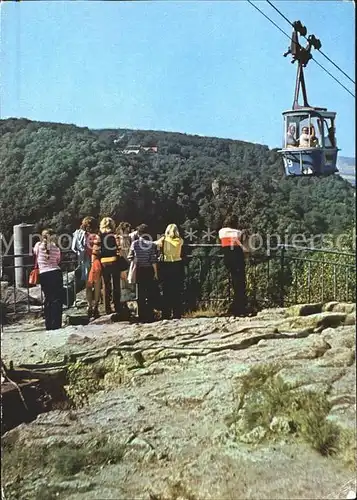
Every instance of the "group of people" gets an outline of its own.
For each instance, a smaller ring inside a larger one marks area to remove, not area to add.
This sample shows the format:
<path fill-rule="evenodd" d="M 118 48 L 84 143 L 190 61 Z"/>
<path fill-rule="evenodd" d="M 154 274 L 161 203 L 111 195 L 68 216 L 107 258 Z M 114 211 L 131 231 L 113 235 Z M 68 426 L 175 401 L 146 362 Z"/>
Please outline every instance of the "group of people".
<path fill-rule="evenodd" d="M 296 140 L 296 127 L 294 124 L 290 124 L 287 131 L 286 142 L 286 147 L 294 148 L 298 147 L 302 148 L 317 147 L 319 146 L 319 141 L 316 135 L 315 127 L 312 124 L 310 127 L 304 126 L 302 128 L 300 137 Z M 324 143 L 325 147 L 332 148 L 336 147 L 335 134 L 335 130 L 333 126 L 328 129 L 328 135 L 324 139 Z"/>
<path fill-rule="evenodd" d="M 137 286 L 138 295 L 137 300 L 139 321 L 150 322 L 154 320 L 154 309 L 162 309 L 162 319 L 180 318 L 182 313 L 182 296 L 184 276 L 183 259 L 183 241 L 175 224 L 169 224 L 163 237 L 154 242 L 148 233 L 149 227 L 145 224 L 140 224 L 133 232 L 130 223 L 122 222 L 116 227 L 114 220 L 105 216 L 100 222 L 99 227 L 94 217 L 85 217 L 79 229 L 74 232 L 72 240 L 72 250 L 77 254 L 80 279 L 85 284 L 88 318 L 98 318 L 100 301 L 102 297 L 106 314 L 116 313 L 120 316 L 123 311 L 123 305 L 121 301 L 121 291 L 123 286 Z M 39 279 L 44 295 L 44 311 L 46 330 L 61 328 L 62 320 L 63 293 L 63 278 L 60 266 L 61 252 L 55 241 L 55 234 L 50 228 L 41 233 L 41 241 L 36 244 L 33 251 L 39 271 Z M 162 295 L 159 288 L 159 281 L 162 288 Z"/>
<path fill-rule="evenodd" d="M 94 217 L 85 217 L 79 229 L 74 232 L 72 242 L 72 249 L 78 256 L 78 270 L 86 291 L 88 318 L 98 318 L 100 301 L 102 296 L 106 314 L 117 313 L 120 319 L 124 307 L 121 298 L 121 291 L 123 287 L 137 286 L 138 319 L 142 322 L 153 322 L 155 309 L 162 310 L 161 319 L 181 318 L 182 313 L 184 274 L 184 257 L 183 242 L 176 224 L 168 224 L 164 235 L 154 242 L 148 233 L 149 227 L 145 224 L 141 224 L 133 231 L 129 223 L 122 222 L 116 226 L 113 218 L 105 217 L 100 221 L 99 227 Z M 61 253 L 52 230 L 47 229 L 42 232 L 41 239 L 35 246 L 33 251 L 39 271 L 39 280 L 45 297 L 44 306 L 45 325 L 47 330 L 57 329 L 62 327 L 63 287 L 63 278 L 60 266 Z M 225 265 L 231 276 L 234 296 L 229 313 L 236 316 L 244 315 L 246 310 L 245 272 L 244 254 L 247 250 L 242 242 L 242 232 L 238 230 L 238 219 L 234 215 L 226 220 L 224 226 L 219 232 Z"/>

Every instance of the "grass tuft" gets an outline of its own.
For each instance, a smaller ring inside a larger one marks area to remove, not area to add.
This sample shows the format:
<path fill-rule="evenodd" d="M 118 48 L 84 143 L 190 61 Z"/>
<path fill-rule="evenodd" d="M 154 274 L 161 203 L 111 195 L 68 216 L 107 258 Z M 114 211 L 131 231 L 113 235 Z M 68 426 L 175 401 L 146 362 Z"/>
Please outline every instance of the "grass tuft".
<path fill-rule="evenodd" d="M 187 311 L 184 315 L 185 318 L 190 318 L 211 317 L 216 317 L 221 315 L 222 311 L 219 310 L 214 308 L 208 307 L 207 308 L 203 307 L 196 310 L 191 311 Z"/>
<path fill-rule="evenodd" d="M 341 454 L 346 448 L 347 437 L 342 437 L 342 431 L 337 424 L 326 419 L 332 406 L 324 393 L 296 389 L 290 384 L 284 381 L 279 374 L 281 366 L 277 364 L 254 366 L 248 373 L 239 379 L 238 384 L 234 391 L 234 397 L 236 401 L 236 407 L 231 418 L 226 420 L 233 426 L 237 440 L 244 440 L 246 434 L 261 426 L 265 431 L 265 439 L 274 439 L 277 433 L 287 432 L 292 438 L 301 439 L 310 444 L 312 448 L 324 456 Z M 345 462 L 352 463 L 353 450 L 351 449 L 347 454 Z"/>

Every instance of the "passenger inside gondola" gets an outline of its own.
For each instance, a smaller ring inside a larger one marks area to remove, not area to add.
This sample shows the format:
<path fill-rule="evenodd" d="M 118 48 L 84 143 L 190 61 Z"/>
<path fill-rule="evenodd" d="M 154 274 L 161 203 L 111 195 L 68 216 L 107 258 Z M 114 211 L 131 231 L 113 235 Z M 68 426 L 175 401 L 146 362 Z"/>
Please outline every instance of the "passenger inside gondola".
<path fill-rule="evenodd" d="M 310 137 L 309 130 L 307 126 L 303 126 L 305 127 L 302 127 L 302 132 L 299 138 L 299 147 L 302 148 L 306 148 L 310 146 Z"/>
<path fill-rule="evenodd" d="M 286 147 L 297 147 L 298 145 L 298 143 L 295 137 L 296 132 L 296 128 L 295 125 L 291 124 L 292 125 L 289 125 L 286 137 Z"/>
<path fill-rule="evenodd" d="M 316 136 L 315 127 L 312 125 L 309 127 L 306 126 L 302 127 L 302 132 L 299 138 L 299 147 L 302 148 L 317 147 L 319 144 L 318 138 Z"/>

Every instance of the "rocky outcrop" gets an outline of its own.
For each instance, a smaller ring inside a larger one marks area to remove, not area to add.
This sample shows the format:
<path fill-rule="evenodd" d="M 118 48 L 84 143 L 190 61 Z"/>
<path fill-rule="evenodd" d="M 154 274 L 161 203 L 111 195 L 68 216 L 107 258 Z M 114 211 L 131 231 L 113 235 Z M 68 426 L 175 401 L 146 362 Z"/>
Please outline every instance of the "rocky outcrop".
<path fill-rule="evenodd" d="M 110 318 L 103 318 L 86 326 L 69 326 L 57 332 L 37 331 L 35 324 L 8 327 L 4 335 L 2 355 L 5 360 L 54 362 L 79 360 L 88 366 L 112 359 L 118 369 L 105 375 L 103 389 L 90 397 L 90 405 L 74 411 L 57 411 L 39 416 L 36 421 L 12 431 L 19 446 L 30 442 L 32 446 L 61 446 L 75 444 L 85 449 L 96 439 L 104 434 L 125 449 L 121 462 L 75 473 L 71 485 L 59 476 L 50 476 L 48 487 L 61 496 L 75 500 L 101 498 L 135 498 L 149 500 L 240 498 L 346 498 L 345 485 L 350 484 L 355 474 L 334 457 L 323 457 L 303 443 L 291 441 L 289 421 L 277 414 L 272 418 L 268 430 L 272 440 L 267 441 L 267 428 L 260 426 L 247 433 L 239 442 L 235 439 L 228 422 L 236 407 L 236 384 L 254 366 L 269 364 L 277 366 L 279 377 L 297 390 L 316 391 L 325 395 L 332 404 L 328 419 L 352 434 L 355 428 L 355 326 L 346 324 L 346 318 L 354 312 L 353 306 L 335 306 L 306 305 L 292 315 L 292 309 L 265 310 L 253 318 L 190 318 L 139 325 L 122 322 L 112 323 Z M 44 479 L 37 470 L 27 482 L 22 483 L 29 497 L 35 497 Z"/>
<path fill-rule="evenodd" d="M 38 286 L 28 289 L 11 286 L 6 282 L 0 282 L 1 289 L 0 304 L 1 322 L 4 323 L 8 322 L 14 315 L 31 312 L 40 312 L 42 301 L 40 287 Z"/>

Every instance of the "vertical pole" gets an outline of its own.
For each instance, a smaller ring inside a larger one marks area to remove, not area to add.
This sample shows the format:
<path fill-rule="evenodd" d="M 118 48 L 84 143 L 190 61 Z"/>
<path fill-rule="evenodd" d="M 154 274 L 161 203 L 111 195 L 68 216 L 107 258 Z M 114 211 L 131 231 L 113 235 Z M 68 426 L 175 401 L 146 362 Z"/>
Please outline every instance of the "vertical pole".
<path fill-rule="evenodd" d="M 298 63 L 297 73 L 296 80 L 295 88 L 294 99 L 292 109 L 294 110 L 299 108 L 298 100 L 299 96 L 300 88 L 300 81 L 301 65 L 302 64 Z"/>
<path fill-rule="evenodd" d="M 267 261 L 267 278 L 266 295 L 266 299 L 268 299 L 269 291 L 270 273 L 270 249 L 268 248 L 266 253 L 268 258 Z"/>
<path fill-rule="evenodd" d="M 29 284 L 28 282 L 29 278 L 29 274 L 30 272 L 28 267 L 25 267 L 26 280 L 27 296 L 27 311 L 30 312 L 30 301 Z"/>
<path fill-rule="evenodd" d="M 336 264 L 334 264 L 333 267 L 333 300 L 336 300 Z"/>
<path fill-rule="evenodd" d="M 3 235 L 4 234 L 0 233 L 0 279 L 2 279 L 3 273 Z"/>
<path fill-rule="evenodd" d="M 5 306 L 3 305 L 2 307 L 2 287 L 3 267 L 3 235 L 4 234 L 0 233 L 0 331 L 1 335 L 3 332 L 3 327 L 5 311 Z"/>
<path fill-rule="evenodd" d="M 21 224 L 13 226 L 14 242 L 14 253 L 17 257 L 16 256 L 14 260 L 15 272 L 15 283 L 16 287 L 21 287 L 25 286 L 26 275 L 25 268 L 26 265 L 30 265 L 33 257 L 29 256 L 30 252 L 30 237 L 34 231 L 34 224 L 29 224 L 21 223 Z"/>
<path fill-rule="evenodd" d="M 280 306 L 284 308 L 284 276 L 285 256 L 285 246 L 281 246 L 280 263 Z"/>
<path fill-rule="evenodd" d="M 306 107 L 310 107 L 308 103 L 307 96 L 307 92 L 304 78 L 303 67 L 301 63 L 299 62 L 298 64 L 296 81 L 294 97 L 293 105 L 292 109 L 299 109 L 299 105 L 298 103 L 300 90 L 300 86 L 301 86 L 303 97 L 303 106 Z"/>
<path fill-rule="evenodd" d="M 2 283 L 0 279 L 0 332 L 2 335 L 3 331 L 3 327 L 5 312 L 5 305 L 2 306 Z"/>
<path fill-rule="evenodd" d="M 66 270 L 66 279 L 67 283 L 66 290 L 66 301 L 67 305 L 66 309 L 69 309 L 70 305 L 69 307 L 69 292 L 68 281 L 69 283 L 68 278 L 68 267 Z"/>
<path fill-rule="evenodd" d="M 305 82 L 304 77 L 303 68 L 300 63 L 298 64 L 301 66 L 300 77 L 301 86 L 303 95 L 303 99 L 304 107 L 310 107 L 307 98 L 307 94 Z"/>

